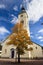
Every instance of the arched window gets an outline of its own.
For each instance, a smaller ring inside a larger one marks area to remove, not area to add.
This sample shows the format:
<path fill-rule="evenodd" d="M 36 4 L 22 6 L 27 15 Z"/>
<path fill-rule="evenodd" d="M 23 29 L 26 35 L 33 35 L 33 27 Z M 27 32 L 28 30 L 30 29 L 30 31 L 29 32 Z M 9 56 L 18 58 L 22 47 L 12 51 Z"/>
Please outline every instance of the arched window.
<path fill-rule="evenodd" d="M 23 15 L 20 16 L 23 17 Z"/>
<path fill-rule="evenodd" d="M 37 50 L 37 47 L 36 48 Z"/>
<path fill-rule="evenodd" d="M 24 24 L 24 21 L 22 19 L 21 23 Z"/>
<path fill-rule="evenodd" d="M 14 58 L 15 53 L 15 49 L 13 47 L 11 50 L 11 58 Z"/>

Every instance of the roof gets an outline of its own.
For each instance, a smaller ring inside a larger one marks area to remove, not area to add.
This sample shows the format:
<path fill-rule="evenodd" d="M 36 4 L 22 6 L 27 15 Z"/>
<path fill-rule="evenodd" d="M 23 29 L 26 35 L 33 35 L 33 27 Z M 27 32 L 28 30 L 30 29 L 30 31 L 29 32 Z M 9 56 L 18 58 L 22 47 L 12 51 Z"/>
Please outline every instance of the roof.
<path fill-rule="evenodd" d="M 22 5 L 21 12 L 18 14 L 26 13 L 27 15 L 27 13 L 24 7 Z"/>
<path fill-rule="evenodd" d="M 41 47 L 42 47 L 43 50 L 43 46 L 40 45 L 33 41 L 32 40 L 33 43 Z"/>
<path fill-rule="evenodd" d="M 22 6 L 21 10 L 25 10 L 26 9 Z"/>

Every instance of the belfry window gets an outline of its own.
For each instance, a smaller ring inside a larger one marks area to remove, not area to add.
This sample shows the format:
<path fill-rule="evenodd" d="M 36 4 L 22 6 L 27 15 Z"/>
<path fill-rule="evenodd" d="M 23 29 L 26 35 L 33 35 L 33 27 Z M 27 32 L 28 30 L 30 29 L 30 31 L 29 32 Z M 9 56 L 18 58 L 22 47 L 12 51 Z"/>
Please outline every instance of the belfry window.
<path fill-rule="evenodd" d="M 24 24 L 24 21 L 22 19 L 21 23 Z"/>
<path fill-rule="evenodd" d="M 23 15 L 20 16 L 23 17 Z"/>

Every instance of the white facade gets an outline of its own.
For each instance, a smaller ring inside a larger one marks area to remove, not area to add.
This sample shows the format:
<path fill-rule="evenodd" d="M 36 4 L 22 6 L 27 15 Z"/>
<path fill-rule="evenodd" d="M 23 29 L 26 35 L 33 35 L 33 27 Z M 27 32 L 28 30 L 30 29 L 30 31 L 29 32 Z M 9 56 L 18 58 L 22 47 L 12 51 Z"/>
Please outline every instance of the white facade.
<path fill-rule="evenodd" d="M 20 58 L 42 58 L 43 56 L 43 52 L 41 51 L 43 51 L 41 46 L 34 43 L 32 44 L 34 45 L 28 45 L 28 48 L 32 47 L 34 49 L 31 51 L 25 51 L 25 54 L 20 56 L 22 57 Z M 14 59 L 15 58 L 17 57 L 16 48 L 14 45 L 6 45 L 6 41 L 7 42 L 10 40 L 8 39 L 2 44 L 4 44 L 2 48 L 2 50 L 1 57 L 12 58 L 12 54 Z M 14 55 L 13 56 L 12 51 L 14 51 Z"/>
<path fill-rule="evenodd" d="M 16 46 L 12 45 L 7 45 L 6 43 L 11 40 L 9 38 L 5 40 L 3 44 L 2 50 L 1 57 L 5 57 L 8 58 L 6 57 L 12 58 L 16 58 L 17 56 L 16 50 Z M 22 57 L 20 58 L 33 58 L 40 57 L 38 58 L 43 57 L 43 55 L 42 51 L 43 51 L 41 46 L 37 45 L 38 44 L 33 43 L 33 45 L 28 45 L 29 49 L 31 47 L 34 49 L 31 51 L 25 51 L 25 54 L 20 56 Z M 27 30 L 29 37 L 30 35 L 30 31 L 28 25 L 28 17 L 26 12 L 24 11 L 26 10 L 22 11 L 21 15 L 20 13 L 18 17 L 19 23 L 22 22 L 23 24 L 23 28 Z"/>
<path fill-rule="evenodd" d="M 25 54 L 20 56 L 22 57 L 20 58 L 42 58 L 43 56 L 43 52 L 42 47 L 34 43 L 32 44 L 34 45 L 28 45 L 29 49 L 30 47 L 34 49 L 30 51 L 25 51 Z"/>

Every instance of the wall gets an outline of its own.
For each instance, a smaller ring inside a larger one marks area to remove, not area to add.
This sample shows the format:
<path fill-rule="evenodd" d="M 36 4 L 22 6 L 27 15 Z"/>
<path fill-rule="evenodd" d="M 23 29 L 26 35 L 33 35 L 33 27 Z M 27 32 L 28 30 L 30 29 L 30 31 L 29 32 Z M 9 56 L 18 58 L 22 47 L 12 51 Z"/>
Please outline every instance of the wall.
<path fill-rule="evenodd" d="M 31 54 L 33 58 L 36 57 L 43 57 L 42 52 L 42 47 L 38 45 L 33 43 L 33 52 L 32 50 Z"/>
<path fill-rule="evenodd" d="M 12 48 L 16 49 L 17 48 L 13 45 L 8 45 L 5 43 L 9 41 L 8 40 L 4 42 L 3 45 L 2 50 L 1 57 L 7 57 L 11 58 L 11 50 Z M 16 50 L 15 52 L 15 58 L 16 56 Z"/>
<path fill-rule="evenodd" d="M 34 43 L 32 44 L 34 45 L 28 45 L 28 47 L 32 47 L 34 49 L 31 51 L 25 51 L 25 54 L 20 56 L 22 57 L 20 58 L 32 58 L 30 57 L 34 58 L 39 57 L 43 57 L 42 52 L 42 47 Z M 12 48 L 16 49 L 17 48 L 13 45 L 6 45 L 6 42 L 8 42 L 8 40 L 3 43 L 4 44 L 2 50 L 1 57 L 7 57 L 11 58 L 11 53 L 10 49 Z M 5 49 L 7 49 L 7 52 L 5 52 Z M 15 53 L 15 58 L 16 56 L 16 51 Z M 37 49 L 36 50 L 36 48 L 37 48 Z"/>

